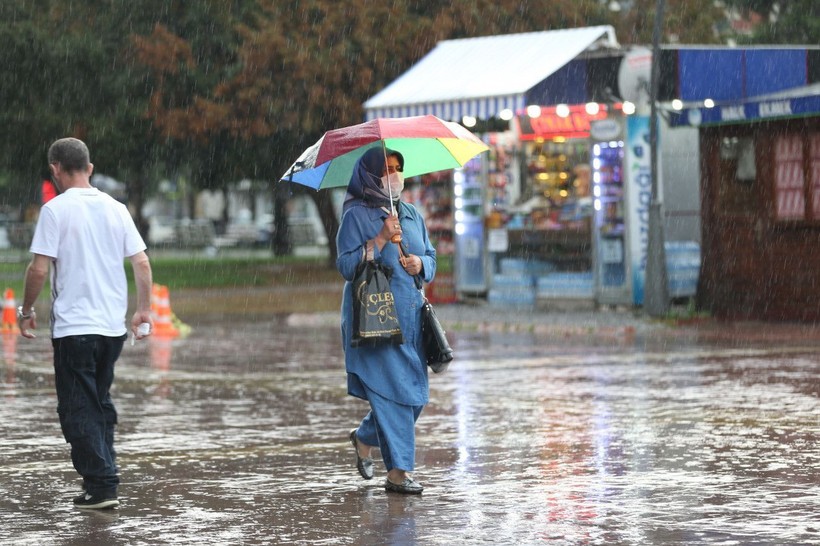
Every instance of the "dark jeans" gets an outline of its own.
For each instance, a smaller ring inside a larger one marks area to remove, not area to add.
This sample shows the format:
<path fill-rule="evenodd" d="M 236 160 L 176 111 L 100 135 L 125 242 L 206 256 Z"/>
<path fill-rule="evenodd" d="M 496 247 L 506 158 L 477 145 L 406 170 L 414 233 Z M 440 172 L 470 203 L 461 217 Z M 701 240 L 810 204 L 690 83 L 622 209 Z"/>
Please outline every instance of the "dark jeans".
<path fill-rule="evenodd" d="M 119 481 L 115 459 L 114 440 L 114 427 L 117 422 L 117 413 L 110 396 L 110 389 L 114 376 L 114 365 L 121 352 L 126 336 L 112 337 L 97 335 L 79 335 L 53 339 L 55 380 L 58 403 L 57 409 L 63 434 L 66 440 L 71 446 L 71 456 L 74 467 L 82 477 L 86 492 L 93 495 L 116 496 Z"/>

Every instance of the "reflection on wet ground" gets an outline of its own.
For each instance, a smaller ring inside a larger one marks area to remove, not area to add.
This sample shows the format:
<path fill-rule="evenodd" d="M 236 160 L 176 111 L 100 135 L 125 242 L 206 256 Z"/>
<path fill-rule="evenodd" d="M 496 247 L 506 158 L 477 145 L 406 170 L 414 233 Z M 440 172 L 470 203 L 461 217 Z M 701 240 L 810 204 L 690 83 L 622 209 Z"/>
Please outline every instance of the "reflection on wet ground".
<path fill-rule="evenodd" d="M 431 377 L 431 403 L 419 421 L 416 477 L 427 486 L 421 498 L 385 494 L 382 467 L 372 483 L 359 479 L 346 435 L 366 410 L 361 402 L 347 396 L 336 327 L 294 328 L 279 320 L 224 325 L 217 322 L 196 324 L 189 338 L 127 345 L 119 364 L 114 395 L 121 416 L 117 444 L 122 473 L 121 508 L 105 512 L 82 512 L 69 505 L 81 485 L 71 466 L 56 418 L 50 343 L 42 337 L 32 342 L 4 337 L 0 449 L 0 542 L 7 544 L 232 544 L 247 543 L 352 544 L 467 544 L 471 543 L 640 544 L 664 543 L 777 544 L 820 543 L 820 418 L 820 368 L 816 343 L 728 343 L 691 335 L 610 339 L 544 339 L 529 334 L 457 333 L 451 337 L 459 358 L 445 375 Z"/>

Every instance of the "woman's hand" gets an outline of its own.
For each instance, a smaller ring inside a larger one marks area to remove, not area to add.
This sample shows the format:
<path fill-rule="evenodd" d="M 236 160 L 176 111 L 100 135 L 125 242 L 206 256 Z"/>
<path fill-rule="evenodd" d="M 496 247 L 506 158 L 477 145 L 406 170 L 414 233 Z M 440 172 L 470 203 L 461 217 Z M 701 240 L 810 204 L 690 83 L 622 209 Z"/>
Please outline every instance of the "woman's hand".
<path fill-rule="evenodd" d="M 393 240 L 396 235 L 399 241 L 401 236 L 401 226 L 398 217 L 394 215 L 388 215 L 385 220 L 382 228 L 375 238 L 375 244 L 381 249 L 389 241 Z"/>
<path fill-rule="evenodd" d="M 417 275 L 421 273 L 423 264 L 419 256 L 411 254 L 406 255 L 401 257 L 401 261 L 402 265 L 407 273 L 413 276 Z"/>

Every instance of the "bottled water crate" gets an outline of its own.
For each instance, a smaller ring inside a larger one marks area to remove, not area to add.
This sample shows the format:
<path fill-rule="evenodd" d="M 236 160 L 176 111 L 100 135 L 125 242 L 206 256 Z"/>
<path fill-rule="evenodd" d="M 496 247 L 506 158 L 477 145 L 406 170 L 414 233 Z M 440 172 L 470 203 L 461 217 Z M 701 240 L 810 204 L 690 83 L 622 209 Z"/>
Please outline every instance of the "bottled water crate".
<path fill-rule="evenodd" d="M 518 273 L 500 273 L 493 276 L 493 283 L 491 288 L 488 293 L 488 302 L 491 306 L 500 307 L 512 307 L 516 308 L 527 307 L 532 307 L 535 302 L 534 276 L 522 272 Z"/>
<path fill-rule="evenodd" d="M 536 283 L 536 294 L 539 299 L 594 299 L 594 280 L 591 272 L 581 272 L 579 273 L 553 273 L 543 276 L 538 277 Z"/>
<path fill-rule="evenodd" d="M 488 302 L 492 307 L 509 308 L 533 308 L 536 300 L 534 288 L 523 290 L 491 288 L 488 293 Z"/>
<path fill-rule="evenodd" d="M 667 274 L 667 285 L 669 296 L 675 298 L 694 297 L 696 294 L 701 262 L 700 246 L 695 241 L 684 241 L 680 242 L 665 242 L 665 247 Z"/>

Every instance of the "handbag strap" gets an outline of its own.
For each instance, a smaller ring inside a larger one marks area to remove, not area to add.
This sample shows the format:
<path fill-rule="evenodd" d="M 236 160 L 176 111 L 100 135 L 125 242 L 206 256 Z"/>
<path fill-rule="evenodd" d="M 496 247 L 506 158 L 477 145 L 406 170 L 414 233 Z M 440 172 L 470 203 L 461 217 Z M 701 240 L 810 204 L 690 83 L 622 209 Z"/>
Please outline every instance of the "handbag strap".
<path fill-rule="evenodd" d="M 416 274 L 417 275 L 413 275 L 414 284 L 419 291 L 423 299 L 424 303 L 428 303 L 428 301 L 424 290 L 423 281 L 420 275 Z M 407 257 L 406 255 L 405 244 L 403 240 L 402 242 L 398 244 L 398 248 L 400 257 L 400 261 L 404 266 L 404 261 Z"/>

